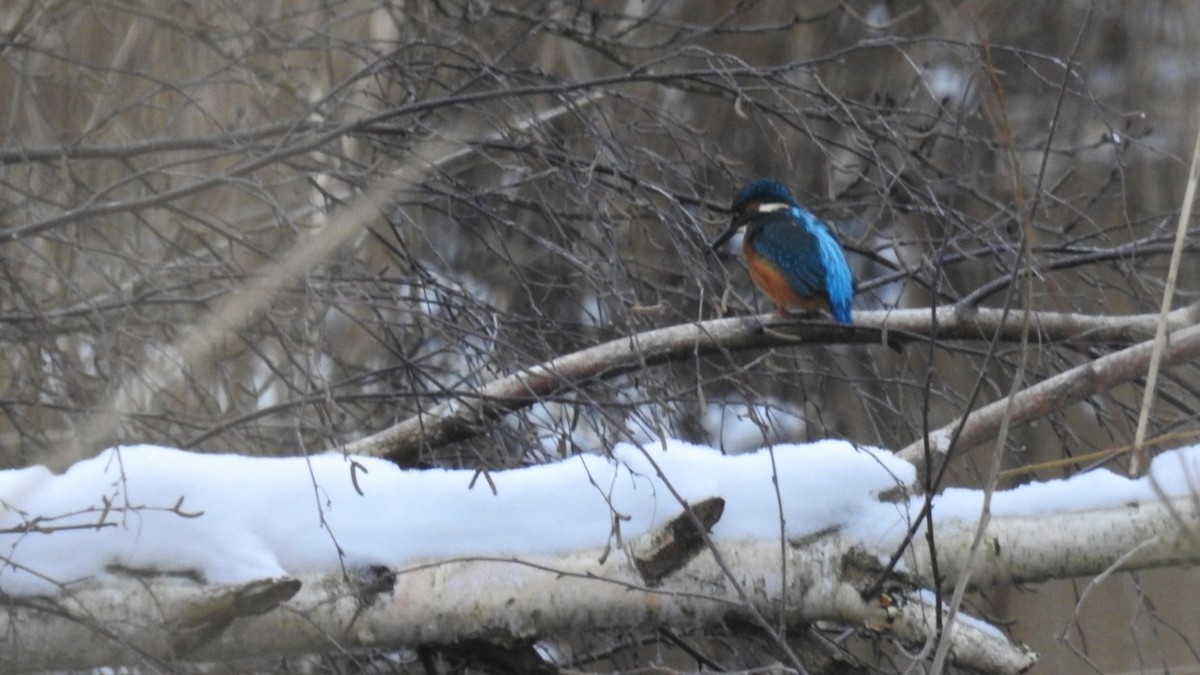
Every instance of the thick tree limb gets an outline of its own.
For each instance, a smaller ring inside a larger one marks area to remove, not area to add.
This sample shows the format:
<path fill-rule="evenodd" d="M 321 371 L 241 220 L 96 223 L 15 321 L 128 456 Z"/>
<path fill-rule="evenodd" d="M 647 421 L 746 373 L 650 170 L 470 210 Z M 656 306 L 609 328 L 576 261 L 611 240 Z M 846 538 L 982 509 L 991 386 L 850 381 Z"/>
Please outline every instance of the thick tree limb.
<path fill-rule="evenodd" d="M 463 393 L 380 432 L 346 445 L 344 449 L 353 454 L 384 456 L 402 465 L 414 465 L 422 448 L 431 448 L 484 433 L 497 418 L 563 390 L 664 362 L 718 352 L 820 344 L 884 344 L 901 336 L 928 335 L 934 310 L 922 309 L 855 313 L 856 326 L 842 326 L 823 321 L 808 321 L 789 317 L 765 316 L 725 318 L 652 330 L 565 355 L 490 382 L 476 390 Z M 1031 340 L 1042 343 L 1063 341 L 1127 344 L 1153 338 L 1158 315 L 1108 316 L 1039 312 L 1032 317 L 1037 333 Z M 936 308 L 938 340 L 1018 340 L 1021 332 L 1021 313 L 1010 313 L 1005 320 L 1000 310 L 984 309 L 963 312 L 953 306 Z M 1200 303 L 1171 313 L 1168 321 L 1173 330 L 1200 322 Z"/>
<path fill-rule="evenodd" d="M 302 580 L 302 588 L 281 607 L 256 616 L 261 607 L 240 613 L 232 628 L 206 638 L 188 658 L 202 661 L 289 655 L 363 647 L 397 647 L 478 639 L 517 640 L 607 629 L 670 626 L 681 629 L 708 626 L 747 614 L 711 553 L 703 552 L 656 588 L 646 588 L 633 561 L 592 551 L 551 558 L 458 560 L 417 567 L 393 573 L 367 569 L 350 581 L 339 574 Z M 87 668 L 150 659 L 168 663 L 181 655 L 170 650 L 179 640 L 173 631 L 199 607 L 238 593 L 238 589 L 207 589 L 191 584 L 143 581 L 98 585 L 62 598 L 22 601 L 0 616 L 0 634 L 12 636 L 0 660 L 4 672 Z M 972 572 L 973 583 L 982 586 L 1101 574 L 1126 555 L 1122 570 L 1200 563 L 1194 534 L 1199 512 L 1191 496 L 1164 501 L 1033 517 L 995 516 L 987 530 L 988 552 Z M 888 631 L 916 645 L 935 636 L 933 608 L 916 599 L 890 613 L 875 600 L 861 597 L 880 560 L 897 542 L 886 539 L 865 543 L 835 533 L 787 548 L 786 566 L 781 566 L 779 542 L 723 544 L 720 551 L 760 612 L 772 617 L 780 605 L 779 590 L 786 589 L 789 621 L 803 623 L 821 620 Z M 1037 656 L 990 630 L 967 623 L 955 630 L 953 652 L 959 665 L 987 672 L 1014 673 L 1031 666 Z M 953 585 L 965 562 L 973 532 L 972 522 L 939 522 L 939 565 L 946 585 Z M 911 579 L 931 579 L 928 551 L 921 546 L 906 555 Z M 288 594 L 294 590 L 295 580 L 282 580 Z"/>
<path fill-rule="evenodd" d="M 338 575 L 303 580 L 303 587 L 282 610 L 244 619 L 188 656 L 198 661 L 293 655 L 360 647 L 396 647 L 477 639 L 502 640 L 568 634 L 584 627 L 589 632 L 619 627 L 635 629 L 666 625 L 685 630 L 748 616 L 710 554 L 699 555 L 678 575 L 654 590 L 643 586 L 636 568 L 621 556 L 599 564 L 600 551 L 548 559 L 512 560 L 472 560 L 442 563 L 397 573 L 394 585 L 367 599 L 357 585 L 347 584 Z M 5 673 L 112 665 L 150 658 L 169 663 L 177 657 L 166 646 L 178 641 L 168 628 L 195 603 L 210 596 L 193 587 L 176 584 L 122 584 L 79 592 L 58 602 L 70 609 L 72 620 L 24 606 L 0 617 L 0 630 L 15 632 L 20 649 L 8 649 L 0 661 Z M 837 578 L 845 563 L 835 540 L 789 553 L 787 587 L 791 620 L 801 622 L 823 618 L 858 625 L 887 626 L 890 617 L 883 608 L 864 601 L 855 587 Z M 784 586 L 777 542 L 722 547 L 722 552 L 745 586 L 757 590 L 753 598 L 758 610 L 768 614 L 778 608 L 777 590 Z M 994 635 L 989 653 L 1006 652 L 1005 661 L 973 664 L 990 672 L 1015 672 L 1028 663 L 1028 655 Z M 915 606 L 892 622 L 905 638 L 924 639 L 928 634 Z M 972 654 L 968 641 L 978 636 L 962 635 L 958 654 Z M 92 633 L 89 623 L 105 627 L 109 635 Z"/>
<path fill-rule="evenodd" d="M 1119 569 L 1132 570 L 1196 564 L 1200 561 L 1197 533 L 1200 525 L 1200 510 L 1193 495 L 1156 502 L 1125 505 L 1118 507 L 1066 513 L 1048 513 L 1037 516 L 994 516 L 986 534 L 987 550 L 971 571 L 972 586 L 985 587 L 1011 583 L 1029 583 L 1099 574 L 1108 571 L 1114 561 L 1133 550 L 1138 549 Z M 975 526 L 975 522 L 943 521 L 937 523 L 939 571 L 945 576 L 944 586 L 950 589 L 964 569 Z M 928 549 L 919 545 L 909 554 L 909 568 L 925 579 L 932 578 Z"/>

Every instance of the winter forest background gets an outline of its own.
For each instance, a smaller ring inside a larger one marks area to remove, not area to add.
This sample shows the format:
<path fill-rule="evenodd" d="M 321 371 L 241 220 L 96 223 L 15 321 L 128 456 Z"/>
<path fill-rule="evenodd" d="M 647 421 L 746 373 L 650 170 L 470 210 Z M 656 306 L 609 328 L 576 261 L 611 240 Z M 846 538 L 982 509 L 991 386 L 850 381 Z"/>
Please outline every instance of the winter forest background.
<path fill-rule="evenodd" d="M 756 175 L 776 176 L 839 231 L 858 280 L 855 309 L 1010 307 L 1103 316 L 1158 312 L 1200 115 L 1200 62 L 1193 37 L 1200 5 L 1178 0 L 1143 2 L 490 2 L 463 1 L 19 2 L 0 7 L 0 385 L 0 467 L 63 466 L 119 442 L 149 442 L 216 453 L 294 455 L 338 447 L 521 368 L 641 331 L 718 317 L 769 312 L 733 250 L 708 252 L 737 186 Z M 1119 348 L 1115 344 L 1039 340 L 1035 328 L 1028 343 L 922 339 L 894 351 L 879 345 L 837 344 L 719 352 L 631 370 L 549 395 L 462 440 L 423 448 L 412 464 L 501 469 L 668 435 L 742 452 L 772 442 L 834 438 L 897 449 L 1022 385 L 1027 386 Z M 1087 610 L 1063 631 L 1090 579 L 988 589 L 970 596 L 971 608 L 1042 653 L 1041 673 L 1200 667 L 1194 568 L 1117 574 L 1089 592 Z M 1134 441 L 1144 382 L 1136 379 L 1009 430 L 1001 487 L 1080 472 L 1096 458 L 1020 472 L 1029 465 L 1125 448 Z M 1194 364 L 1163 371 L 1147 436 L 1170 448 L 1195 429 L 1200 392 Z M 755 637 L 732 629 L 709 637 L 708 655 L 734 670 L 757 667 Z M 674 650 L 650 633 L 582 669 L 637 669 Z M 941 485 L 982 485 L 991 450 L 986 444 L 957 453 Z M 1181 268 L 1175 307 L 1198 301 L 1194 227 Z"/>

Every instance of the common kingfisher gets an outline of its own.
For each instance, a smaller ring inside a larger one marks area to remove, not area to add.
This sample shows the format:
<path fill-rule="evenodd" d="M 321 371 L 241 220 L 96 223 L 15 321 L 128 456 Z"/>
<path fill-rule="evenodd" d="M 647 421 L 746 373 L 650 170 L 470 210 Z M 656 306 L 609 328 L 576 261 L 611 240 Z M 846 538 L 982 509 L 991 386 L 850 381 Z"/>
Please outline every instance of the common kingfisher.
<path fill-rule="evenodd" d="M 738 192 L 731 206 L 733 215 L 731 225 L 711 246 L 714 250 L 744 227 L 743 252 L 752 279 L 758 288 L 777 305 L 781 316 L 791 309 L 807 311 L 827 310 L 839 323 L 852 324 L 850 301 L 854 293 L 854 281 L 842 249 L 830 227 L 798 204 L 788 188 L 774 180 L 760 178 L 749 183 Z"/>

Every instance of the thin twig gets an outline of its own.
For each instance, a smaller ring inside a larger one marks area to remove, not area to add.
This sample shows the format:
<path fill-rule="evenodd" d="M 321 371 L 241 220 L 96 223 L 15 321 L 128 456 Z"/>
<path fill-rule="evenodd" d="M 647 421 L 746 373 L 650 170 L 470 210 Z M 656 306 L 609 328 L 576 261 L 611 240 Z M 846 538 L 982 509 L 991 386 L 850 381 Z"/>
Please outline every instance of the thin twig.
<path fill-rule="evenodd" d="M 1167 337 L 1167 323 L 1165 318 L 1170 311 L 1185 239 L 1198 183 L 1200 179 L 1200 131 L 1198 131 L 1183 202 L 1178 222 L 1174 247 L 1163 294 L 1159 321 L 1154 342 L 1154 351 L 1150 359 L 1149 370 L 1143 396 L 1129 469 L 1130 474 L 1136 476 L 1141 474 L 1146 464 L 1143 446 L 1153 402 L 1161 360 Z"/>

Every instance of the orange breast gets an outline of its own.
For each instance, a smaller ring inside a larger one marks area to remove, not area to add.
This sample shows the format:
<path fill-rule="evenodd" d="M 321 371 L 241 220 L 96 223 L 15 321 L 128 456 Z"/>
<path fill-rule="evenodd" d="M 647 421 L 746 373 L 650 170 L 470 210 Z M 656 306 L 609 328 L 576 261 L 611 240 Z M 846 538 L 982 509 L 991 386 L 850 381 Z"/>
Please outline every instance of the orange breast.
<path fill-rule="evenodd" d="M 797 295 L 791 288 L 784 275 L 764 258 L 756 254 L 751 247 L 747 246 L 744 251 L 751 277 L 758 288 L 770 299 L 782 308 L 810 311 L 821 310 L 829 310 L 828 304 L 824 298 Z"/>

